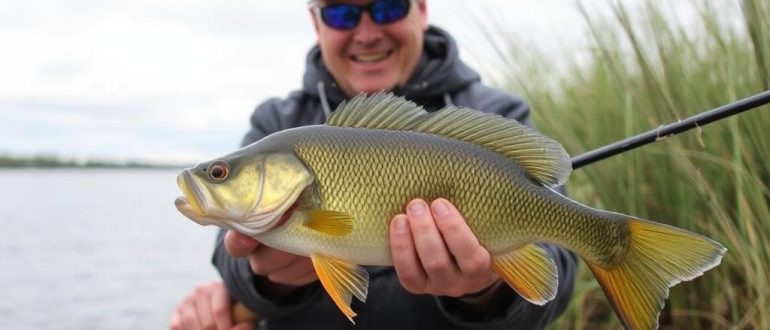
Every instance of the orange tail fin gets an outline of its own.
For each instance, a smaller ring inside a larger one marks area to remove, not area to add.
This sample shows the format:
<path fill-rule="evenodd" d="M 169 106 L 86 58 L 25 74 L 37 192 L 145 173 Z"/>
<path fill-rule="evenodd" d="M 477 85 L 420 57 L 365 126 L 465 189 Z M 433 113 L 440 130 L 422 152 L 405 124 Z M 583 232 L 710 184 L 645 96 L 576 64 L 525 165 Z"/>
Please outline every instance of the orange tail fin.
<path fill-rule="evenodd" d="M 632 218 L 628 220 L 630 240 L 629 248 L 623 259 L 608 267 L 587 263 L 600 284 L 613 308 L 627 329 L 654 329 L 658 327 L 658 317 L 668 295 L 670 287 L 680 282 L 693 279 L 719 264 L 726 248 L 709 238 L 681 229 L 644 220 Z"/>

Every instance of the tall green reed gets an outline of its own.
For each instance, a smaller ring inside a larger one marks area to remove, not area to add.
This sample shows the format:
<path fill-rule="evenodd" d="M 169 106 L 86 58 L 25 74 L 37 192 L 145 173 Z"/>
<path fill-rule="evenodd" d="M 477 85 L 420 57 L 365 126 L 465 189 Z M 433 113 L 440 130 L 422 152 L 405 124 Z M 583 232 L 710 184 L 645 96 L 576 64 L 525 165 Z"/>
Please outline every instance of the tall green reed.
<path fill-rule="evenodd" d="M 581 5 L 577 8 L 585 18 L 586 30 L 593 41 L 587 57 L 566 53 L 554 57 L 510 37 L 509 44 L 493 43 L 504 65 L 492 69 L 503 74 L 500 84 L 512 92 L 523 95 L 531 104 L 538 128 L 562 142 L 570 153 L 575 155 L 618 140 L 770 88 L 770 5 L 766 0 L 724 1 L 687 1 L 696 9 L 697 19 L 685 24 L 676 19 L 672 3 L 650 0 L 637 7 L 617 1 L 610 3 L 611 15 L 598 16 Z M 729 249 L 720 266 L 697 279 L 675 286 L 661 316 L 661 327 L 680 329 L 770 329 L 770 191 L 770 109 L 766 107 L 634 150 L 574 172 L 568 184 L 569 195 L 589 205 L 631 214 L 699 232 L 724 244 Z M 552 328 L 618 328 L 619 324 L 590 273 L 582 266 L 571 306 Z M 486 28 L 484 32 L 492 40 L 496 32 Z M 564 71 L 552 70 L 559 62 Z"/>

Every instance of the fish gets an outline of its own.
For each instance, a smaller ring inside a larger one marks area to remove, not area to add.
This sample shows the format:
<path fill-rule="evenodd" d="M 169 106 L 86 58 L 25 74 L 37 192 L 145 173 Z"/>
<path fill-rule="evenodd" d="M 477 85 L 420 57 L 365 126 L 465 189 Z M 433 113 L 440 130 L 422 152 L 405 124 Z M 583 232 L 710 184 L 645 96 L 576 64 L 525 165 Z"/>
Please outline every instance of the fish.
<path fill-rule="evenodd" d="M 370 95 L 360 94 L 340 105 L 324 124 L 304 126 L 280 131 L 224 156 L 184 169 L 176 179 L 183 196 L 174 201 L 181 214 L 202 225 L 214 225 L 244 233 L 270 247 L 310 258 L 322 286 L 343 314 L 352 322 L 357 314 L 349 307 L 353 298 L 366 302 L 369 278 L 364 265 L 393 266 L 388 241 L 389 222 L 414 198 L 432 200 L 443 197 L 455 205 L 482 246 L 491 253 L 491 269 L 525 300 L 540 306 L 555 298 L 559 281 L 556 264 L 541 244 L 557 245 L 578 254 L 593 273 L 623 325 L 629 329 L 657 329 L 659 316 L 672 285 L 698 277 L 719 264 L 727 248 L 707 237 L 669 225 L 583 205 L 555 190 L 566 182 L 572 169 L 569 156 L 560 143 L 510 118 L 453 105 L 431 112 L 393 93 L 378 92 Z"/>

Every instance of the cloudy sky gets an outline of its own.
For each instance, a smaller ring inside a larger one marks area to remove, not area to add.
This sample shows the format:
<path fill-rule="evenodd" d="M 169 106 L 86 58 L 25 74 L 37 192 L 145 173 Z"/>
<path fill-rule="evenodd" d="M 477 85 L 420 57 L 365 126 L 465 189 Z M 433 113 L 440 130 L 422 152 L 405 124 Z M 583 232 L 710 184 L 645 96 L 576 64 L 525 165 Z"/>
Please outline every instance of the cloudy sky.
<path fill-rule="evenodd" d="M 247 119 L 256 105 L 270 96 L 283 96 L 300 86 L 306 50 L 313 44 L 315 36 L 306 9 L 306 1 L 227 0 L 223 1 L 203 0 L 11 0 L 0 3 L 0 152 L 21 155 L 45 154 L 77 159 L 130 160 L 188 163 L 214 157 L 235 148 L 248 127 Z M 487 26 L 498 24 L 521 40 L 534 42 L 547 49 L 563 44 L 581 47 L 584 28 L 574 0 L 513 1 L 508 0 L 429 0 L 429 18 L 431 22 L 452 32 L 461 46 L 462 57 L 473 64 L 489 60 L 490 48 L 481 36 L 479 22 Z"/>

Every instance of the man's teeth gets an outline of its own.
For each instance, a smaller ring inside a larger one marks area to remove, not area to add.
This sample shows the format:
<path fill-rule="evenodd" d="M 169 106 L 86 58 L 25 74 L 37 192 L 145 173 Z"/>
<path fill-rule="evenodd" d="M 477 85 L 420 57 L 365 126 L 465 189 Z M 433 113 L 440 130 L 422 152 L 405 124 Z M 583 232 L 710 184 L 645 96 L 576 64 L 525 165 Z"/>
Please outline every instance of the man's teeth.
<path fill-rule="evenodd" d="M 389 53 L 388 52 L 384 52 L 384 53 L 369 55 L 360 55 L 354 56 L 354 59 L 359 62 L 369 63 L 378 61 L 383 59 L 387 57 Z"/>

